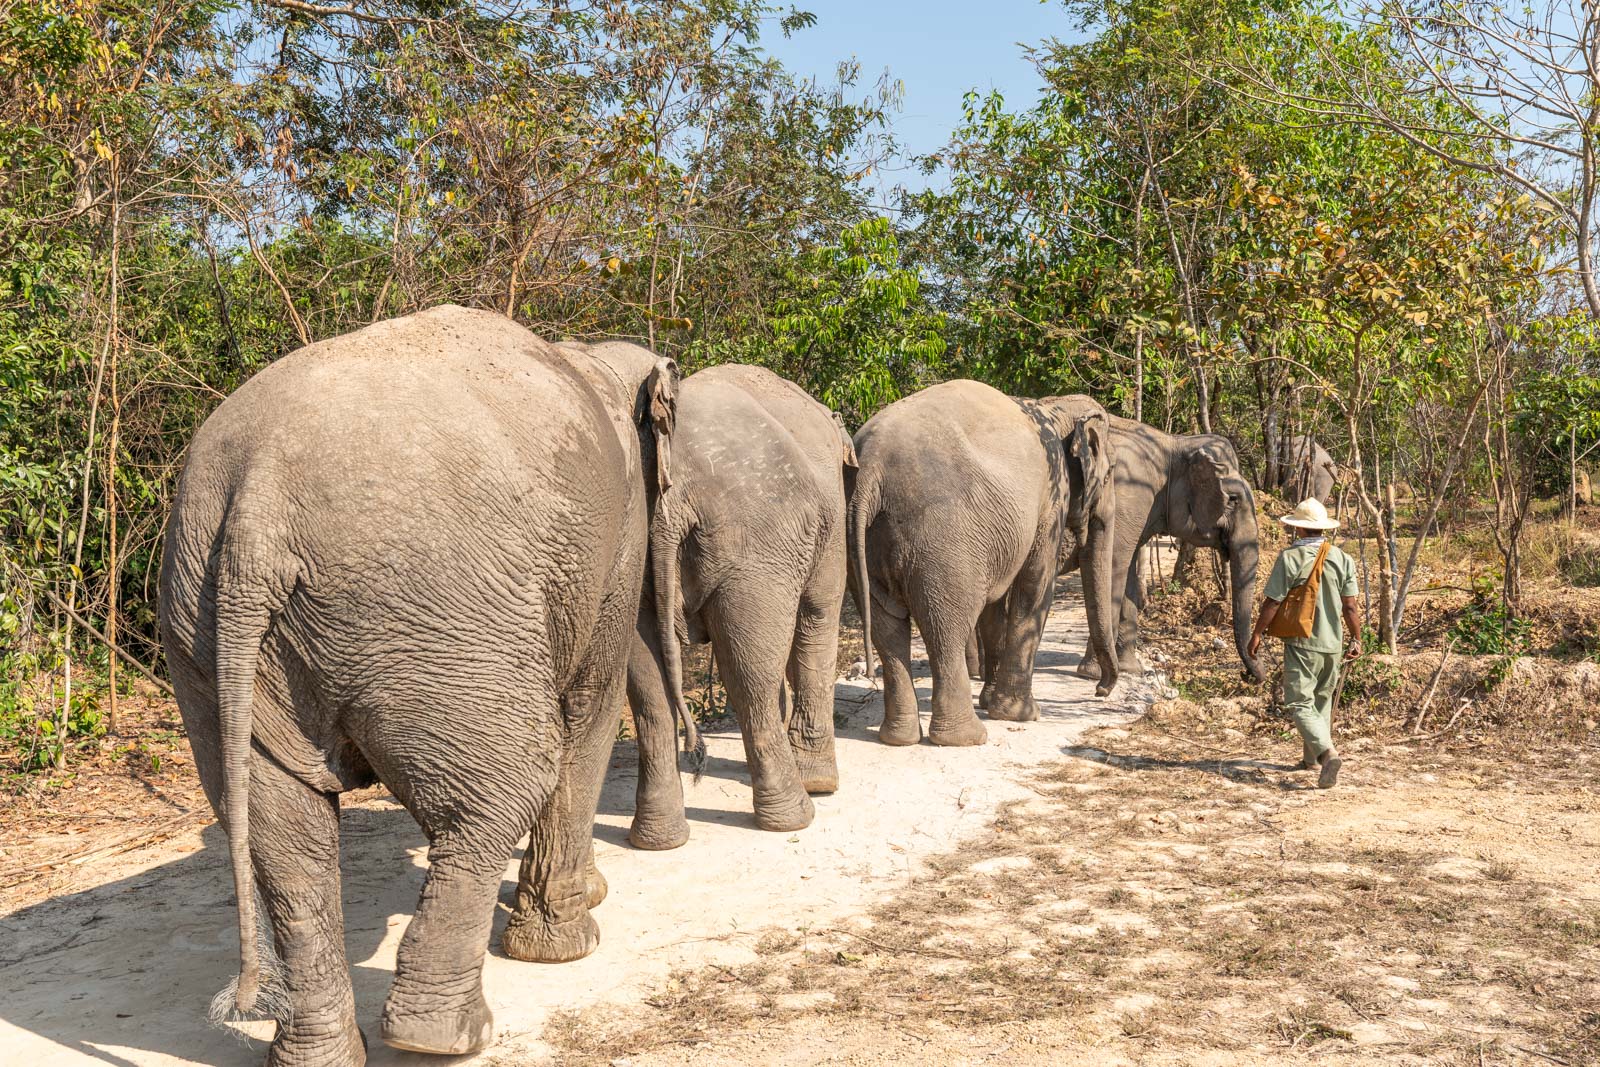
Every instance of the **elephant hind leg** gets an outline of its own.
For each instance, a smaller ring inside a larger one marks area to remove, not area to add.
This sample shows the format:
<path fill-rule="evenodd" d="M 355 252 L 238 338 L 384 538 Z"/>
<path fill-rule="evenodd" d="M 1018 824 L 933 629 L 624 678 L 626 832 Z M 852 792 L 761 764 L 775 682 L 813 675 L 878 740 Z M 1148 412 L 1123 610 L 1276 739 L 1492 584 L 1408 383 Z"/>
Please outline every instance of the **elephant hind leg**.
<path fill-rule="evenodd" d="M 837 671 L 840 611 L 844 593 L 844 567 L 825 565 L 803 592 L 788 667 L 788 677 L 794 693 L 793 710 L 786 726 L 803 788 L 810 794 L 833 793 L 839 785 L 834 736 L 834 682 Z"/>
<path fill-rule="evenodd" d="M 492 1016 L 482 991 L 482 967 L 506 862 L 539 809 L 546 806 L 556 784 L 553 763 L 563 747 L 555 701 L 549 696 L 529 706 L 523 693 L 524 708 L 515 717 L 531 724 L 530 733 L 429 752 L 426 766 L 413 768 L 409 806 L 429 837 L 429 868 L 415 915 L 399 946 L 395 978 L 381 1018 L 381 1036 L 387 1044 L 403 1050 L 455 1055 L 482 1050 L 492 1037 Z M 470 722 L 480 706 L 513 707 L 516 700 L 509 685 L 499 692 L 474 694 L 474 708 L 454 715 L 447 709 L 440 712 L 441 721 Z M 462 782 L 474 783 L 470 791 L 454 788 Z"/>
<path fill-rule="evenodd" d="M 953 627 L 929 627 L 924 633 L 933 680 L 933 697 L 928 736 L 932 744 L 948 746 L 967 746 L 984 744 L 987 739 L 987 730 L 974 711 L 971 680 L 967 672 L 966 655 L 967 640 L 973 628 L 974 620 L 968 620 L 965 625 Z"/>
<path fill-rule="evenodd" d="M 767 831 L 791 831 L 810 825 L 815 810 L 802 784 L 793 750 L 779 714 L 779 696 L 793 644 L 800 599 L 798 590 L 785 591 L 779 578 L 753 575 L 722 583 L 707 606 L 714 653 L 725 683 L 729 704 L 741 728 L 751 782 L 756 825 Z"/>
<path fill-rule="evenodd" d="M 639 758 L 639 773 L 634 814 L 628 840 L 637 848 L 649 850 L 673 849 L 683 845 L 689 839 L 689 827 L 685 817 L 683 789 L 678 766 L 677 724 L 660 666 L 658 630 L 654 608 L 647 600 L 639 613 L 628 664 L 627 695 L 633 713 Z"/>
<path fill-rule="evenodd" d="M 250 792 L 252 861 L 282 970 L 281 981 L 286 999 L 268 1062 L 284 1065 L 339 1063 L 357 1065 L 365 1062 L 365 1044 L 355 1018 L 354 1002 L 345 951 L 339 864 L 339 820 L 337 795 L 314 791 L 258 750 L 252 758 Z M 264 996 L 278 983 L 268 971 L 263 989 Z"/>

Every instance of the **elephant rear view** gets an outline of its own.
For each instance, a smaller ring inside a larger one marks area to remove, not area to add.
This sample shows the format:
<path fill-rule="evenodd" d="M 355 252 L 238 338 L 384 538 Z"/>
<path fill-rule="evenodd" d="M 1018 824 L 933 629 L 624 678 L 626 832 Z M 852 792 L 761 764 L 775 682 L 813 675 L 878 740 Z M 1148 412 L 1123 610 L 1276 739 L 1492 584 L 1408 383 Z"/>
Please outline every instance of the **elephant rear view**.
<path fill-rule="evenodd" d="M 678 393 L 673 483 L 662 495 L 652 521 L 652 587 L 647 590 L 629 669 L 629 696 L 639 734 L 640 774 L 631 840 L 638 848 L 674 848 L 688 839 L 672 724 L 674 706 L 685 721 L 678 632 L 695 643 L 710 641 L 744 739 L 758 827 L 783 832 L 808 825 L 814 813 L 808 793 L 831 793 L 837 786 L 832 714 L 840 613 L 846 582 L 844 469 L 856 463 L 850 438 L 829 410 L 792 383 L 760 367 L 720 364 L 685 378 Z M 779 715 L 779 699 L 786 675 L 795 698 L 786 731 Z"/>
<path fill-rule="evenodd" d="M 1319 442 L 1307 435 L 1291 435 L 1280 438 L 1276 484 L 1268 487 L 1281 490 L 1287 499 L 1294 503 L 1311 496 L 1328 505 L 1332 505 L 1337 468 L 1329 453 Z"/>
<path fill-rule="evenodd" d="M 1112 647 L 1109 571 L 1112 538 L 1109 436 L 1104 410 L 1084 396 L 1021 404 L 982 383 L 953 380 L 893 403 L 868 421 L 854 439 L 860 465 L 849 509 L 852 581 L 869 643 L 883 661 L 885 713 L 879 739 L 890 744 L 916 744 L 922 732 L 910 670 L 910 623 L 914 620 L 927 646 L 933 679 L 933 705 L 928 737 L 934 744 L 965 745 L 984 743 L 987 732 L 973 711 L 967 668 L 967 639 L 976 626 L 985 640 L 985 659 L 993 664 L 982 701 L 991 718 L 1025 722 L 1039 716 L 1032 692 L 1032 672 L 1057 573 L 1071 563 L 1084 563 L 1090 623 L 1106 650 Z M 1102 694 L 1116 684 L 1115 662 L 1102 651 Z"/>
<path fill-rule="evenodd" d="M 215 411 L 192 441 L 168 528 L 161 574 L 161 628 L 178 700 L 204 788 L 228 835 L 238 899 L 242 963 L 238 985 L 213 1010 L 280 1008 L 271 1063 L 361 1064 L 365 1058 L 343 949 L 337 803 L 342 792 L 381 780 L 428 834 L 430 871 L 416 914 L 404 936 L 382 1021 L 383 1040 L 399 1048 L 453 1055 L 484 1047 L 493 1029 L 480 975 L 504 864 L 520 837 L 532 829 L 517 909 L 504 940 L 512 956 L 555 961 L 586 955 L 599 939 L 588 910 L 605 892 L 592 862 L 592 822 L 610 746 L 645 562 L 648 508 L 670 431 L 675 366 L 631 345 L 561 351 L 499 315 L 445 306 L 304 348 L 255 375 Z M 275 999 L 264 995 L 254 916 L 259 887 L 287 986 Z"/>

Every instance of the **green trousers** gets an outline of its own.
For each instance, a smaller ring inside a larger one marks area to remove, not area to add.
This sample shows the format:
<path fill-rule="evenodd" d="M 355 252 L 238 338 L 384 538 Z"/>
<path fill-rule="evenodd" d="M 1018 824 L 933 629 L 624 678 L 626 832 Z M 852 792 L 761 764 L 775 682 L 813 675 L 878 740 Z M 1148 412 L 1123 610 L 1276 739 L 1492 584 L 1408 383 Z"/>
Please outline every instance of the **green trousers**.
<path fill-rule="evenodd" d="M 1341 657 L 1339 653 L 1309 651 L 1295 644 L 1286 643 L 1284 649 L 1283 672 L 1284 707 L 1295 723 L 1303 741 L 1303 753 L 1306 760 L 1313 763 L 1324 752 L 1333 747 L 1331 728 L 1333 703 L 1339 680 Z"/>

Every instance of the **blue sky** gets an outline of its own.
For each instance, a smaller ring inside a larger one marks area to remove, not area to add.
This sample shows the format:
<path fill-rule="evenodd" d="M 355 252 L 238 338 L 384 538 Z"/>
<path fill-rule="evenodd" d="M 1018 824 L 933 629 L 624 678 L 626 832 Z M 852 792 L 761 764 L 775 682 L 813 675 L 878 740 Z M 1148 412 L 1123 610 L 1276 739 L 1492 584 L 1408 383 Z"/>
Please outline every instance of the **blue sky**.
<path fill-rule="evenodd" d="M 861 83 L 870 87 L 886 69 L 904 84 L 903 110 L 893 121 L 897 136 L 907 154 L 926 152 L 941 146 L 960 119 L 962 95 L 969 89 L 1000 89 L 1015 108 L 1032 104 L 1042 83 L 1024 56 L 1020 44 L 1035 44 L 1051 36 L 1075 40 L 1072 22 L 1059 3 L 1034 0 L 985 0 L 977 4 L 947 0 L 789 0 L 796 8 L 816 14 L 818 24 L 785 39 L 775 23 L 763 30 L 762 44 L 795 73 L 831 83 L 838 62 L 854 57 L 861 61 Z M 922 178 L 912 171 L 884 175 L 892 182 L 922 185 Z"/>

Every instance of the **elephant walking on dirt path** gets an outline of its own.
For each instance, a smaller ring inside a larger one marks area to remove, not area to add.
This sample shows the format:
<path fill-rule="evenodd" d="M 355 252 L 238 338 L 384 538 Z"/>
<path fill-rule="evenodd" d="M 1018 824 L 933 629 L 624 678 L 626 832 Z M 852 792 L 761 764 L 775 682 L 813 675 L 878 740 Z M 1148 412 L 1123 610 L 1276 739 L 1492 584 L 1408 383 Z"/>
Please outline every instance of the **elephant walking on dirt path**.
<path fill-rule="evenodd" d="M 596 947 L 599 931 L 589 913 L 606 891 L 593 866 L 592 823 L 613 740 L 646 560 L 649 500 L 667 478 L 676 365 L 632 344 L 554 347 L 498 314 L 444 306 L 291 352 L 242 386 L 211 415 L 192 442 L 167 531 L 161 575 L 160 623 L 177 697 L 204 789 L 228 834 L 240 919 L 242 973 L 213 1010 L 279 1009 L 269 1064 L 349 1067 L 366 1061 L 344 950 L 339 864 L 339 794 L 382 781 L 429 836 L 429 869 L 416 913 L 401 942 L 380 1036 L 397 1048 L 452 1055 L 483 1049 L 493 1028 L 480 977 L 505 862 L 531 827 L 515 911 L 502 943 L 512 957 L 548 961 L 576 960 Z M 255 939 L 258 887 L 281 964 L 281 988 L 264 972 Z"/>
<path fill-rule="evenodd" d="M 860 465 L 849 507 L 852 582 L 871 654 L 875 649 L 883 663 L 885 712 L 879 740 L 899 746 L 919 742 L 922 731 L 910 670 L 911 624 L 914 620 L 929 650 L 934 702 L 927 737 L 941 746 L 982 744 L 988 733 L 974 713 L 967 667 L 968 636 L 978 628 L 989 665 L 982 703 L 990 718 L 1013 721 L 1037 719 L 1031 676 L 1057 573 L 1081 564 L 1090 629 L 1101 638 L 1102 696 L 1114 687 L 1112 565 L 1113 479 L 1107 414 L 1087 396 L 1019 402 L 986 385 L 964 379 L 936 385 L 890 405 L 867 422 L 854 438 Z"/>
<path fill-rule="evenodd" d="M 644 849 L 674 848 L 688 840 L 674 729 L 674 708 L 690 724 L 682 695 L 680 635 L 695 643 L 710 642 L 743 736 L 758 828 L 776 831 L 799 830 L 814 818 L 809 793 L 831 793 L 839 786 L 833 734 L 833 691 L 846 572 L 844 471 L 856 465 L 852 441 L 834 414 L 791 382 L 759 367 L 721 364 L 686 377 L 678 392 L 673 483 L 660 497 L 652 523 L 651 573 L 630 658 L 628 692 L 639 736 L 640 774 L 630 842 Z M 786 677 L 794 698 L 786 728 L 780 717 L 780 696 Z"/>
<path fill-rule="evenodd" d="M 1138 617 L 1144 603 L 1144 588 L 1138 565 L 1139 550 L 1154 536 L 1171 536 L 1192 546 L 1218 549 L 1229 565 L 1234 643 L 1247 673 L 1257 682 L 1262 678 L 1260 667 L 1248 652 L 1259 549 L 1254 497 L 1229 440 L 1216 434 L 1176 436 L 1133 420 L 1112 416 L 1111 431 L 1115 462 L 1116 534 L 1113 567 L 1116 578 L 1116 658 L 1122 672 L 1138 672 Z M 1099 667 L 1087 650 L 1078 670 L 1085 677 L 1099 677 Z"/>

